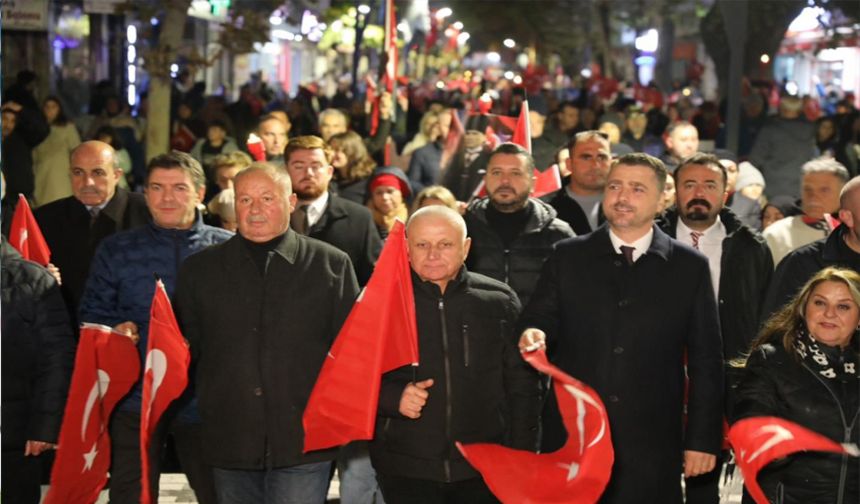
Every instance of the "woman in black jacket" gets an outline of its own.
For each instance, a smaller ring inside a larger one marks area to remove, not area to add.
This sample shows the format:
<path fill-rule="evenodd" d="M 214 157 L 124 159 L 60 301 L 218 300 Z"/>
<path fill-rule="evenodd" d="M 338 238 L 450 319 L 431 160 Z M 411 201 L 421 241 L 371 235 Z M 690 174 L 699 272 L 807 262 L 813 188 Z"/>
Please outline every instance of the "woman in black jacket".
<path fill-rule="evenodd" d="M 733 421 L 752 416 L 774 416 L 784 418 L 828 437 L 839 443 L 858 443 L 860 426 L 860 370 L 858 366 L 858 325 L 860 321 L 860 275 L 852 270 L 827 267 L 815 275 L 794 298 L 770 319 L 753 345 L 737 395 Z M 857 458 L 844 455 L 816 452 L 804 452 L 792 455 L 768 465 L 759 475 L 759 483 L 771 503 L 838 504 L 860 502 L 860 466 Z"/>

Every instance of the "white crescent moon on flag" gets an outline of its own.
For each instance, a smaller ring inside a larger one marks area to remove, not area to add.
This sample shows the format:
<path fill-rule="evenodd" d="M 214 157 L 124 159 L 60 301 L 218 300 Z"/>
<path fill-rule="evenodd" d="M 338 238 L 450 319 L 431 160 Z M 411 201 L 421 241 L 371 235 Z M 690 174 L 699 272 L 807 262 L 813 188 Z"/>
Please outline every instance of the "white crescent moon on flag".
<path fill-rule="evenodd" d="M 24 248 L 28 239 L 28 231 L 25 227 L 24 229 L 21 229 L 18 242 L 19 248 Z"/>
<path fill-rule="evenodd" d="M 84 441 L 87 427 L 90 419 L 91 413 L 97 398 L 100 400 L 104 398 L 108 390 L 110 382 L 110 377 L 108 373 L 101 369 L 97 369 L 97 378 L 88 396 L 85 406 L 82 418 L 81 437 L 82 441 Z"/>
<path fill-rule="evenodd" d="M 161 349 L 152 349 L 146 356 L 144 375 L 151 370 L 152 372 L 152 385 L 149 404 L 146 408 L 150 410 L 159 388 L 162 383 L 168 367 L 166 355 Z"/>
<path fill-rule="evenodd" d="M 767 425 L 760 428 L 753 436 L 758 437 L 764 434 L 772 434 L 772 436 L 765 442 L 747 459 L 747 462 L 751 462 L 765 451 L 780 443 L 794 438 L 793 434 L 787 429 L 779 425 Z"/>
<path fill-rule="evenodd" d="M 591 396 L 584 391 L 570 384 L 564 384 L 563 387 L 577 400 L 577 423 L 580 439 L 580 453 L 581 455 L 586 447 L 584 437 L 584 419 L 586 413 L 584 403 L 588 403 L 599 410 L 600 406 Z M 598 443 L 605 435 L 606 425 L 605 421 L 601 420 L 601 427 L 595 438 L 588 443 L 587 447 L 591 447 Z"/>

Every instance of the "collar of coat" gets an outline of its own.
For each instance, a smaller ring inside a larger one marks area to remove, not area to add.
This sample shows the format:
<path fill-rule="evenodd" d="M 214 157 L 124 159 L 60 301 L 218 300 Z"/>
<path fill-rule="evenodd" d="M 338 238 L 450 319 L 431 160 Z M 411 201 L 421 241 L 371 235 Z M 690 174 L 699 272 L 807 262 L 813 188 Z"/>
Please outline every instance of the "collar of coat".
<path fill-rule="evenodd" d="M 300 240 L 309 239 L 303 236 L 288 228 L 284 239 L 272 250 L 284 259 L 291 264 L 295 264 L 298 254 Z M 235 253 L 238 253 L 250 261 L 252 260 L 250 253 L 247 248 L 241 241 L 243 239 L 238 233 L 228 241 L 231 245 Z"/>
<path fill-rule="evenodd" d="M 610 239 L 608 222 L 584 237 L 587 244 L 591 247 L 594 256 L 617 255 Z M 672 246 L 672 239 L 655 224 L 652 224 L 654 232 L 652 242 L 645 254 L 658 256 L 664 260 L 668 260 L 671 254 Z"/>
<path fill-rule="evenodd" d="M 860 255 L 848 246 L 844 239 L 844 234 L 849 231 L 845 224 L 841 224 L 826 238 L 822 249 L 821 256 L 823 260 L 829 263 L 852 263 L 860 261 Z"/>

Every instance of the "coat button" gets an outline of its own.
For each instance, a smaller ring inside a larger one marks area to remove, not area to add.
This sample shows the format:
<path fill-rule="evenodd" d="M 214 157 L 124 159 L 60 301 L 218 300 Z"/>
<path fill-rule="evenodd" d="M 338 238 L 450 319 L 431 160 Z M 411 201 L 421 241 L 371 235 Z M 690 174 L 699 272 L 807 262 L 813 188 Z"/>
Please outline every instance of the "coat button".
<path fill-rule="evenodd" d="M 614 263 L 615 266 L 618 267 L 622 266 L 622 262 L 619 260 L 615 260 Z"/>
<path fill-rule="evenodd" d="M 253 392 L 255 396 L 262 396 L 263 392 L 261 387 L 257 387 L 255 388 L 254 388 Z"/>
<path fill-rule="evenodd" d="M 610 402 L 617 403 L 619 400 L 618 396 L 614 395 L 610 395 L 608 398 Z"/>
<path fill-rule="evenodd" d="M 624 352 L 624 348 L 620 346 L 616 346 L 613 350 L 614 353 L 617 354 L 621 354 Z"/>
<path fill-rule="evenodd" d="M 618 307 L 623 308 L 629 306 L 630 302 L 628 299 L 624 299 L 618 302 Z"/>

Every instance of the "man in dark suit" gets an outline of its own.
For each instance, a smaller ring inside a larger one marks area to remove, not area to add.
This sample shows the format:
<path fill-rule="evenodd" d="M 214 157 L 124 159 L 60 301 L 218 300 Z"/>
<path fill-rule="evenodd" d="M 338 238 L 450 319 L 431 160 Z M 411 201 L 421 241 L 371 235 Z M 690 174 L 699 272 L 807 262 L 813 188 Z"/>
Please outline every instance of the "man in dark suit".
<path fill-rule="evenodd" d="M 596 229 L 604 220 L 601 205 L 606 178 L 612 156 L 608 136 L 604 133 L 592 130 L 578 133 L 568 143 L 569 156 L 566 162 L 570 175 L 565 178 L 565 187 L 543 198 L 558 212 L 558 218 L 568 223 L 577 235 L 584 235 Z"/>
<path fill-rule="evenodd" d="M 606 403 L 615 453 L 612 476 L 601 502 L 616 503 L 643 502 L 682 503 L 682 495 L 678 472 L 683 465 L 687 477 L 711 472 L 721 445 L 723 374 L 719 321 L 707 259 L 689 247 L 669 238 L 653 224 L 667 174 L 664 164 L 648 154 L 635 153 L 620 157 L 608 174 L 603 207 L 608 224 L 590 234 L 561 241 L 547 261 L 536 290 L 520 321 L 522 350 L 549 346 L 549 358 L 566 372 L 592 386 Z M 560 448 L 566 437 L 554 400 L 544 410 L 542 452 Z M 686 424 L 683 419 L 685 352 L 689 381 Z"/>
<path fill-rule="evenodd" d="M 488 115 L 473 115 L 466 120 L 465 131 L 461 145 L 451 161 L 449 166 L 443 167 L 442 184 L 452 192 L 458 201 L 465 202 L 469 201 L 482 180 L 485 173 L 491 150 L 486 143 L 486 129 L 489 123 Z"/>
<path fill-rule="evenodd" d="M 369 279 L 382 247 L 382 242 L 370 212 L 367 208 L 328 192 L 333 173 L 332 160 L 334 151 L 318 136 L 301 136 L 291 140 L 284 153 L 287 172 L 290 176 L 293 189 L 297 197 L 296 209 L 291 216 L 291 227 L 298 232 L 331 244 L 349 255 L 355 269 L 359 285 L 364 286 Z"/>
<path fill-rule="evenodd" d="M 117 163 L 116 153 L 110 145 L 97 141 L 89 141 L 81 144 L 71 153 L 70 172 L 73 195 L 37 208 L 34 214 L 51 251 L 52 264 L 59 269 L 62 279 L 61 289 L 73 324 L 77 326 L 77 311 L 96 248 L 102 239 L 119 231 L 146 225 L 150 218 L 143 195 L 129 192 L 116 186 L 123 174 Z"/>

